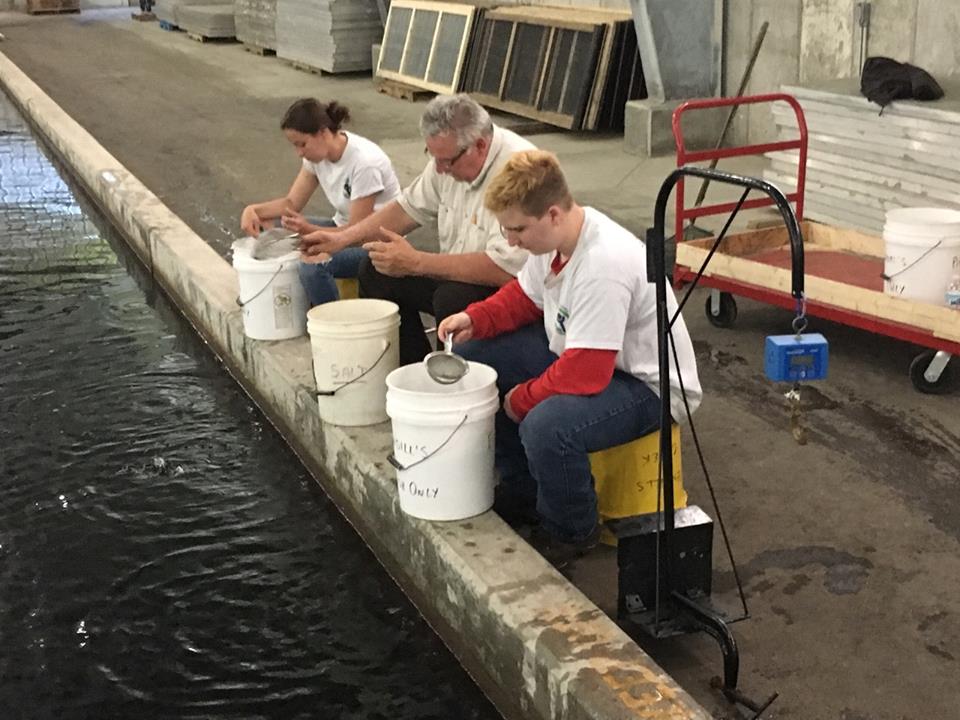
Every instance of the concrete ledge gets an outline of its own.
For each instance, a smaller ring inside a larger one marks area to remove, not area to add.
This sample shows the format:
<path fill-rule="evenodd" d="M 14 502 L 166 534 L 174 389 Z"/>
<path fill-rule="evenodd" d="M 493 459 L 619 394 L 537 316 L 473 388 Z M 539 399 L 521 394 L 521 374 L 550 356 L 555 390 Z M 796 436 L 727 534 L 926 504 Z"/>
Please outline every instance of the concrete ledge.
<path fill-rule="evenodd" d="M 710 716 L 685 693 L 606 616 L 535 553 L 492 512 L 461 523 L 429 523 L 408 518 L 399 510 L 395 475 L 384 459 L 392 444 L 389 425 L 355 429 L 323 425 L 317 413 L 308 340 L 258 344 L 243 336 L 235 274 L 226 262 L 4 56 L 0 54 L 0 82 L 23 113 L 72 171 L 206 340 L 280 430 L 392 574 L 502 712 L 509 717 L 569 720 L 638 718 L 706 720 Z"/>
<path fill-rule="evenodd" d="M 625 106 L 624 131 L 624 148 L 627 153 L 648 157 L 673 154 L 676 148 L 672 130 L 672 113 L 683 101 L 666 101 L 654 99 L 628 101 Z M 730 108 L 720 108 L 685 112 L 682 119 L 685 145 L 688 150 L 714 148 Z"/>

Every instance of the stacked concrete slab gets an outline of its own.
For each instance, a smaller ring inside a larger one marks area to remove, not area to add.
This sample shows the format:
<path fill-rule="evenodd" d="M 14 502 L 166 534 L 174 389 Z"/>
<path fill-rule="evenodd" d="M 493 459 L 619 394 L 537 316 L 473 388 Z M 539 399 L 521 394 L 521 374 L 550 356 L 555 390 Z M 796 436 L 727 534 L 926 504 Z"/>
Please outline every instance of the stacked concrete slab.
<path fill-rule="evenodd" d="M 176 7 L 179 0 L 157 0 L 154 6 L 153 11 L 159 20 L 174 26 L 176 25 Z"/>
<path fill-rule="evenodd" d="M 784 86 L 783 91 L 795 96 L 803 107 L 809 132 L 805 214 L 808 218 L 881 235 L 887 209 L 921 206 L 960 208 L 960 104 L 949 92 L 944 100 L 930 103 L 898 101 L 890 105 L 880 115 L 880 107 L 860 95 L 856 80 L 841 80 L 810 87 Z M 791 190 L 795 188 L 797 151 L 769 153 L 770 167 L 764 174 L 768 180 Z M 795 114 L 788 106 L 779 102 L 772 111 L 780 139 L 797 138 Z"/>
<path fill-rule="evenodd" d="M 330 73 L 371 70 L 370 46 L 382 38 L 382 25 L 375 0 L 277 0 L 277 19 L 276 28 L 278 57 Z"/>
<path fill-rule="evenodd" d="M 276 32 L 277 0 L 234 0 L 234 13 L 236 33 L 236 38 L 241 42 L 261 48 L 275 51 L 277 47 Z"/>
<path fill-rule="evenodd" d="M 222 4 L 187 5 L 179 7 L 177 11 L 178 24 L 180 28 L 190 33 L 210 38 L 234 38 L 236 33 L 233 6 L 231 2 Z"/>
<path fill-rule="evenodd" d="M 233 0 L 157 0 L 154 7 L 154 11 L 158 19 L 171 25 L 181 27 L 180 14 L 181 9 L 188 6 L 202 6 L 225 5 L 232 6 Z M 202 17 L 193 17 L 192 22 L 195 26 L 204 24 L 207 20 Z M 187 30 L 191 32 L 198 32 L 195 30 Z"/>

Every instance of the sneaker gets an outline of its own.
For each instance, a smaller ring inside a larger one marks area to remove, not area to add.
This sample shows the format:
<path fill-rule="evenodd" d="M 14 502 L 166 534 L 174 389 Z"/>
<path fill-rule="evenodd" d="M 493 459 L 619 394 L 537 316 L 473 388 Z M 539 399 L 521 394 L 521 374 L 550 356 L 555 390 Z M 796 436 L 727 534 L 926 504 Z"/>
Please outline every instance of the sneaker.
<path fill-rule="evenodd" d="M 589 536 L 583 540 L 572 542 L 563 541 L 550 533 L 541 526 L 533 527 L 528 543 L 535 549 L 552 565 L 559 570 L 565 568 L 576 560 L 584 556 L 594 549 L 598 543 L 600 535 L 600 529 L 597 525 Z"/>

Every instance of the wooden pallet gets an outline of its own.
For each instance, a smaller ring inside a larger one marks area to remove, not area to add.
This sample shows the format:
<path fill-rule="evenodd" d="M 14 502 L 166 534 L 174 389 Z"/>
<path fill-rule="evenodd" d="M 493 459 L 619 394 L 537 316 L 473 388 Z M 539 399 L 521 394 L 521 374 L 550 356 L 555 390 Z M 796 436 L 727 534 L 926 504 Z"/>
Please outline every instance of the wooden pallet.
<path fill-rule="evenodd" d="M 80 13 L 79 0 L 27 0 L 26 12 L 31 15 L 36 14 L 49 14 Z"/>
<path fill-rule="evenodd" d="M 388 96 L 413 102 L 429 98 L 435 95 L 434 92 L 396 81 L 382 78 L 377 80 L 376 88 L 378 92 L 388 95 Z"/>
<path fill-rule="evenodd" d="M 213 37 L 187 31 L 186 33 L 188 38 L 201 43 L 233 43 L 237 41 L 234 37 Z"/>
<path fill-rule="evenodd" d="M 142 12 L 140 13 L 131 13 L 131 18 L 136 21 L 145 22 L 155 21 L 157 19 L 155 14 L 151 12 Z"/>
<path fill-rule="evenodd" d="M 324 76 L 332 74 L 320 69 L 294 60 L 286 59 L 282 59 L 286 64 L 296 69 L 301 71 Z"/>
<path fill-rule="evenodd" d="M 276 56 L 276 49 L 265 48 L 254 44 L 244 42 L 243 44 L 244 50 L 259 56 Z"/>

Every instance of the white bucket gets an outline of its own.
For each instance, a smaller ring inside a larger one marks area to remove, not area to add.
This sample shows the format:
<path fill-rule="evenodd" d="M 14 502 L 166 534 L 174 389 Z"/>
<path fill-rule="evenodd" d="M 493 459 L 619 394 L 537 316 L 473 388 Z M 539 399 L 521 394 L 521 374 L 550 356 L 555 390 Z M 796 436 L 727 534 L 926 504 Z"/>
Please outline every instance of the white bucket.
<path fill-rule="evenodd" d="M 388 419 L 385 408 L 386 376 L 399 365 L 399 308 L 395 303 L 377 299 L 348 299 L 323 304 L 312 308 L 307 314 L 307 329 L 310 336 L 320 418 L 330 424 L 344 426 L 363 426 L 381 423 Z"/>
<path fill-rule="evenodd" d="M 487 365 L 471 362 L 469 372 L 455 384 L 441 385 L 430 378 L 423 363 L 410 364 L 393 371 L 387 378 L 387 412 L 392 421 L 394 451 L 388 458 L 397 469 L 398 491 L 401 510 L 412 516 L 429 520 L 459 520 L 475 516 L 490 509 L 494 499 L 494 419 L 499 406 L 496 371 Z"/>
<path fill-rule="evenodd" d="M 954 274 L 960 272 L 960 211 L 940 208 L 903 208 L 887 212 L 883 235 L 885 246 L 884 288 L 886 293 L 895 296 L 940 305 L 945 303 L 945 292 Z"/>
<path fill-rule="evenodd" d="M 302 336 L 306 330 L 307 298 L 299 278 L 299 253 L 291 252 L 275 258 L 253 259 L 251 237 L 233 242 L 233 266 L 238 272 L 239 290 L 237 302 L 241 307 L 245 336 L 258 340 L 283 340 Z"/>

